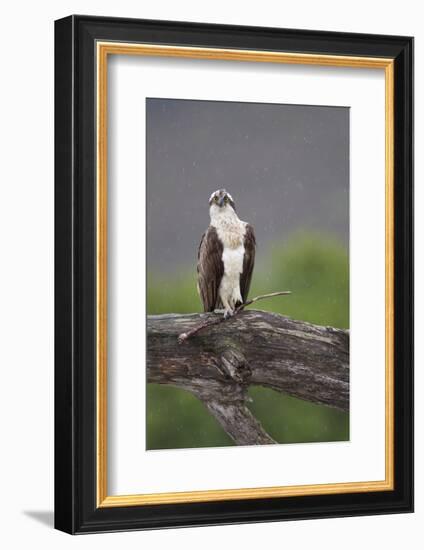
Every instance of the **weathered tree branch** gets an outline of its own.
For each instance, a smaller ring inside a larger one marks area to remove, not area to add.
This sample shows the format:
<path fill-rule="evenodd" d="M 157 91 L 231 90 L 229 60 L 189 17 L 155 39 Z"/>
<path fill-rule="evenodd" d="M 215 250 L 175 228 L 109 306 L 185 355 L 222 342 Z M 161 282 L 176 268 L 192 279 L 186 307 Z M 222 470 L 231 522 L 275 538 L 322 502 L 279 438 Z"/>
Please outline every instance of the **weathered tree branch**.
<path fill-rule="evenodd" d="M 188 339 L 211 326 L 219 324 L 228 320 L 228 318 L 223 315 L 219 316 L 216 316 L 211 319 L 203 320 L 200 324 L 193 327 L 187 332 L 181 333 L 178 337 L 178 342 L 181 344 L 185 342 Z M 248 306 L 258 301 L 274 297 L 286 295 L 290 295 L 292 293 L 289 291 L 279 291 L 275 292 L 257 296 L 239 305 L 235 310 L 233 316 L 238 314 L 242 311 Z"/>
<path fill-rule="evenodd" d="M 173 385 L 190 391 L 202 401 L 238 445 L 274 443 L 246 406 L 247 390 L 250 385 L 259 385 L 283 392 L 298 398 L 348 411 L 349 403 L 349 331 L 314 325 L 272 313 L 252 310 L 239 312 L 236 316 L 220 324 L 212 324 L 218 313 L 180 315 L 170 314 L 148 317 L 147 381 L 155 383 Z M 189 332 L 200 323 L 210 325 L 200 333 L 193 336 L 182 345 L 178 345 L 178 335 Z"/>

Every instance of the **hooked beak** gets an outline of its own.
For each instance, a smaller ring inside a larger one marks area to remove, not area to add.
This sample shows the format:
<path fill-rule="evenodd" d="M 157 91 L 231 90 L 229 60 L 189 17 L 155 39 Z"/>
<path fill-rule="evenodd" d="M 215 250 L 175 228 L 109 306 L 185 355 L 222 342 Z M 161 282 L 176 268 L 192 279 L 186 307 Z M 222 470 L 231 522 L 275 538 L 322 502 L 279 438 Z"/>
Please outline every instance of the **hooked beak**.
<path fill-rule="evenodd" d="M 218 206 L 221 207 L 225 204 L 224 203 L 225 196 L 223 196 L 219 198 L 218 202 Z"/>

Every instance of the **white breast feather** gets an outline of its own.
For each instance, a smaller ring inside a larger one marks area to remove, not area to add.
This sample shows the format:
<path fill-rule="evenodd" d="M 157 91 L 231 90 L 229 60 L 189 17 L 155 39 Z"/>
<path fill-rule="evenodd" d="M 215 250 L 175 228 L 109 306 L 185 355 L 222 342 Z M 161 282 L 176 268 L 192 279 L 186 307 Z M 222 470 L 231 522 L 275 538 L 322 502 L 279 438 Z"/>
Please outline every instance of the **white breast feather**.
<path fill-rule="evenodd" d="M 219 293 L 221 299 L 223 303 L 224 307 L 234 309 L 237 302 L 242 302 L 240 287 L 240 274 L 242 273 L 243 267 L 244 254 L 245 250 L 243 245 L 233 249 L 226 247 L 224 248 L 223 255 L 224 273 L 220 284 Z"/>
<path fill-rule="evenodd" d="M 221 215 L 214 216 L 211 221 L 212 225 L 216 228 L 218 237 L 223 244 L 223 254 L 222 258 L 224 266 L 224 273 L 220 284 L 219 295 L 223 304 L 225 309 L 234 309 L 237 302 L 242 302 L 240 287 L 240 275 L 243 270 L 244 252 L 245 254 L 244 242 L 244 238 L 246 230 L 246 222 L 239 220 L 232 209 L 228 214 L 224 211 Z"/>

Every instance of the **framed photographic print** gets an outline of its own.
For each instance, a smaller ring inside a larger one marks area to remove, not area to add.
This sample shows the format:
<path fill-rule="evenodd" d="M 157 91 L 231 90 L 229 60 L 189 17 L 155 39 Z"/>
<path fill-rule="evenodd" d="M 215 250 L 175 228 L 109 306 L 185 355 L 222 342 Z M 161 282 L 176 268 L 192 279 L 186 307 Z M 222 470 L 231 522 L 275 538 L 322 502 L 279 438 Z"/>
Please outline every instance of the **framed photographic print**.
<path fill-rule="evenodd" d="M 413 510 L 413 294 L 412 218 L 413 168 L 413 38 L 404 37 L 72 16 L 55 23 L 55 526 L 62 531 L 77 533 L 403 512 Z"/>

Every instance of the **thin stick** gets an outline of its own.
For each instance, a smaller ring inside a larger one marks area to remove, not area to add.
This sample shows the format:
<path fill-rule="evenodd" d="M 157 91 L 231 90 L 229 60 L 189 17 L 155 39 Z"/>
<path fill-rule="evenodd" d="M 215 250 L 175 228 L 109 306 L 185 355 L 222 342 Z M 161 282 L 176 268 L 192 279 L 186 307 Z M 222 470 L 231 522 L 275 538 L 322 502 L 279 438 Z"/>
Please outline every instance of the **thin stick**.
<path fill-rule="evenodd" d="M 208 327 L 220 324 L 228 320 L 233 318 L 246 307 L 260 300 L 284 295 L 290 295 L 292 291 L 279 291 L 271 293 L 257 296 L 253 298 L 242 304 L 235 309 L 234 313 L 231 317 L 227 317 L 221 316 L 213 319 L 209 321 L 204 322 L 196 326 L 192 329 L 186 333 L 183 333 L 178 336 L 178 341 L 180 344 L 184 342 L 189 338 L 203 330 Z"/>
<path fill-rule="evenodd" d="M 292 291 L 279 291 L 275 292 L 262 295 L 260 295 L 249 300 L 243 304 L 240 305 L 236 310 L 237 313 L 242 310 L 246 307 L 260 300 L 274 297 L 284 295 L 290 295 Z"/>

